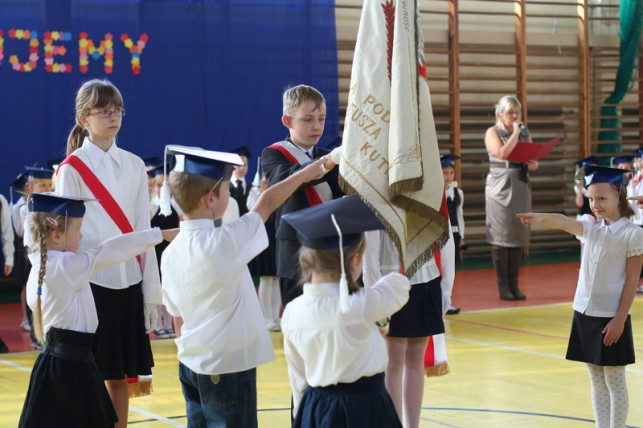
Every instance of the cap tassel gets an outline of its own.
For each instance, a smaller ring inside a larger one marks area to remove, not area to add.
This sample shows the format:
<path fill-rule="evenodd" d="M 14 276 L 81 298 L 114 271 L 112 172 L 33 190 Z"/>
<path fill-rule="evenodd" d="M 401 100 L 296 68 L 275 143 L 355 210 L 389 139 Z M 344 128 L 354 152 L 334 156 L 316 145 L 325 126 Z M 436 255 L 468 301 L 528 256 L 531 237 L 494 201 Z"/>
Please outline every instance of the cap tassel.
<path fill-rule="evenodd" d="M 159 202 L 160 214 L 167 217 L 172 214 L 171 203 L 171 194 L 169 186 L 167 182 L 167 162 L 164 162 L 164 179 L 160 194 Z M 168 158 L 167 157 L 167 147 L 166 145 L 164 159 Z"/>
<path fill-rule="evenodd" d="M 340 228 L 335 218 L 334 214 L 331 214 L 331 219 L 337 231 L 339 239 L 340 260 L 341 266 L 341 275 L 339 285 L 339 304 L 341 313 L 347 313 L 349 309 L 349 301 L 348 303 L 349 296 L 348 283 L 345 271 L 345 267 L 343 249 L 343 236 Z"/>
<path fill-rule="evenodd" d="M 261 165 L 261 157 L 259 156 L 257 168 L 252 184 L 253 187 L 260 187 L 261 185 L 261 171 L 260 173 Z"/>

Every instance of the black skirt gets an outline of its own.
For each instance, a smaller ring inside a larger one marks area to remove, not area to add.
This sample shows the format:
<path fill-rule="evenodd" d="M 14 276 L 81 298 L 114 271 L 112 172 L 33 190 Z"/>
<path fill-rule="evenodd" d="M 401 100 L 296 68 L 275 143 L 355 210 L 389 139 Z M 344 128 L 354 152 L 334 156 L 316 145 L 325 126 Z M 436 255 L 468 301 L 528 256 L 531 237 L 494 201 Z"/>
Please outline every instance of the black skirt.
<path fill-rule="evenodd" d="M 635 363 L 635 357 L 632 331 L 631 318 L 629 314 L 626 320 L 623 332 L 620 338 L 614 345 L 606 346 L 603 343 L 604 335 L 602 331 L 612 318 L 594 317 L 581 314 L 580 312 L 574 311 L 572 326 L 567 350 L 566 359 L 571 360 L 594 364 L 601 366 L 621 366 Z"/>
<path fill-rule="evenodd" d="M 51 328 L 47 334 L 45 349 L 36 360 L 31 376 L 27 394 L 18 427 L 112 427 L 118 419 L 113 407 L 102 377 L 93 359 L 92 348 L 95 338 L 94 334 L 61 329 Z"/>
<path fill-rule="evenodd" d="M 442 316 L 442 293 L 440 283 L 442 278 L 438 277 L 426 283 L 417 284 L 413 284 L 409 293 L 409 299 L 403 307 L 391 317 L 388 337 L 410 338 L 425 337 L 446 332 Z"/>
<path fill-rule="evenodd" d="M 145 331 L 143 308 L 143 297 L 141 283 L 122 289 L 111 289 L 91 284 L 99 321 L 94 349 L 94 356 L 99 369 L 103 375 L 105 380 L 120 380 L 126 378 L 134 378 L 140 375 L 151 375 L 151 369 L 154 365 L 149 337 Z"/>
<path fill-rule="evenodd" d="M 302 427 L 311 428 L 346 428 L 350 427 L 389 428 L 402 427 L 391 399 L 385 387 L 383 372 L 370 377 L 363 377 L 352 383 L 348 384 L 341 383 L 336 385 L 324 387 L 309 387 L 304 394 L 295 419 L 292 426 L 296 428 Z"/>
<path fill-rule="evenodd" d="M 254 258 L 249 264 L 254 267 L 250 272 L 257 276 L 277 276 L 276 257 L 276 241 L 275 234 L 276 232 L 274 214 L 272 214 L 265 223 L 265 226 L 268 237 L 269 244 L 267 248 Z"/>

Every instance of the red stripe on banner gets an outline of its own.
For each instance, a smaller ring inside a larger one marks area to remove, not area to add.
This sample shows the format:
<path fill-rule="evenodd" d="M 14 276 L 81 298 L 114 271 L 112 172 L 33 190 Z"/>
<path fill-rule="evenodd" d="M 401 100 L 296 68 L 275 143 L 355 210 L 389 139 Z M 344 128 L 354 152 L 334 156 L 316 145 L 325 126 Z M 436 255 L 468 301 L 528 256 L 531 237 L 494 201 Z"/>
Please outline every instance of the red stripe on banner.
<path fill-rule="evenodd" d="M 70 155 L 58 166 L 57 173 L 62 165 L 68 164 L 76 169 L 89 189 L 119 229 L 123 234 L 133 232 L 133 228 L 121 208 L 109 192 L 85 163 L 81 159 L 74 155 Z M 139 254 L 136 257 L 142 270 L 142 262 Z"/>
<path fill-rule="evenodd" d="M 309 187 L 303 190 L 310 206 L 321 204 L 323 202 L 317 191 L 313 187 Z M 286 158 L 289 162 L 295 164 L 300 165 L 299 161 L 284 147 L 278 144 L 274 144 L 268 147 L 269 148 L 274 149 L 280 151 Z"/>
<path fill-rule="evenodd" d="M 435 365 L 435 360 L 434 343 L 433 336 L 429 336 L 429 340 L 427 344 L 427 346 L 424 357 L 424 368 L 436 366 Z"/>

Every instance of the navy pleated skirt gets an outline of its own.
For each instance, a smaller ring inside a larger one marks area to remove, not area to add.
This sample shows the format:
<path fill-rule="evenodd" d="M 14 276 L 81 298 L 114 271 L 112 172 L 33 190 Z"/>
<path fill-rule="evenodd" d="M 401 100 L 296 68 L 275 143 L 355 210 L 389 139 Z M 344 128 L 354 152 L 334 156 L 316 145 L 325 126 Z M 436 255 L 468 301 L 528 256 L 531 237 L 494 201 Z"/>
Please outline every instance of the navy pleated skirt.
<path fill-rule="evenodd" d="M 324 387 L 309 387 L 304 394 L 295 419 L 292 426 L 298 428 L 360 428 L 364 427 L 375 428 L 402 428 L 392 401 L 385 387 L 384 380 L 384 372 L 370 377 L 363 377 L 350 384 L 340 384 Z"/>
<path fill-rule="evenodd" d="M 604 334 L 602 332 L 612 318 L 608 318 L 588 316 L 575 311 L 574 314 L 567 352 L 566 359 L 571 360 L 594 364 L 601 366 L 621 366 L 635 363 L 635 356 L 631 320 L 630 314 L 626 320 L 623 332 L 618 342 L 610 346 L 605 346 L 603 343 Z"/>
<path fill-rule="evenodd" d="M 388 337 L 409 338 L 424 337 L 444 333 L 445 329 L 442 314 L 442 294 L 440 284 L 442 278 L 439 277 L 425 283 L 413 284 L 409 293 L 409 299 L 405 305 L 397 312 L 391 316 L 390 325 Z"/>
<path fill-rule="evenodd" d="M 47 333 L 45 348 L 36 360 L 31 376 L 27 394 L 18 427 L 112 427 L 118 419 L 110 399 L 101 374 L 93 358 L 92 348 L 95 334 L 52 328 Z"/>

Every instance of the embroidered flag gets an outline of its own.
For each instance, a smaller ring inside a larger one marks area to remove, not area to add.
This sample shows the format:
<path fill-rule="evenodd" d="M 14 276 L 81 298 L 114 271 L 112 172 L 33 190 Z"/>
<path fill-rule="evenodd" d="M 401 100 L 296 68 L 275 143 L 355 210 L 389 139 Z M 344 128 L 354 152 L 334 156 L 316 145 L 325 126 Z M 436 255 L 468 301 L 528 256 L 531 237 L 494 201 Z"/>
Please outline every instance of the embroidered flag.
<path fill-rule="evenodd" d="M 434 248 L 440 249 L 448 239 L 447 219 L 439 213 L 444 191 L 438 148 L 423 51 L 423 40 L 417 0 L 380 0 L 364 2 L 354 55 L 340 166 L 340 185 L 347 194 L 358 193 L 379 217 L 397 247 L 405 274 L 410 277 L 419 267 L 430 259 Z"/>

